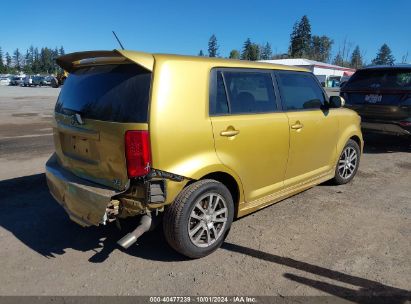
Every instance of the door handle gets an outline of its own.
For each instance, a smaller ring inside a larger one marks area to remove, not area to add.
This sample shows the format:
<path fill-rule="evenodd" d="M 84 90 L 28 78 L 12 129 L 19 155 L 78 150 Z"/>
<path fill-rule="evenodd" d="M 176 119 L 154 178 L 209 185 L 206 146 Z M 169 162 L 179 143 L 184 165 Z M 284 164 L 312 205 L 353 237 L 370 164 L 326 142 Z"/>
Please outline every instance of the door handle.
<path fill-rule="evenodd" d="M 304 127 L 303 124 L 298 121 L 293 125 L 291 125 L 291 129 L 298 130 L 303 128 Z"/>
<path fill-rule="evenodd" d="M 230 137 L 234 136 L 239 134 L 241 132 L 238 130 L 233 129 L 235 130 L 229 130 L 221 131 L 220 134 L 221 136 Z"/>

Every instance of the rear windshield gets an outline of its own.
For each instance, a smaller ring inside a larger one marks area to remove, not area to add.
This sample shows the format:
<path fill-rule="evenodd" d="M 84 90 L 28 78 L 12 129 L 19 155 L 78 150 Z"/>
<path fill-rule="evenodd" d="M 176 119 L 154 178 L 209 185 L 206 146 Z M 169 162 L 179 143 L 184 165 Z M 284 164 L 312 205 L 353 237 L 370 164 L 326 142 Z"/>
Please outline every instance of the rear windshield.
<path fill-rule="evenodd" d="M 57 102 L 55 109 L 56 113 L 71 115 L 78 112 L 84 118 L 108 121 L 121 122 L 147 122 L 149 97 L 151 80 L 151 72 L 141 68 L 135 64 L 123 64 L 119 65 L 92 66 L 79 69 L 71 73 L 65 81 Z"/>
<path fill-rule="evenodd" d="M 358 71 L 353 75 L 344 88 L 349 90 L 352 89 L 362 89 L 379 90 L 383 89 L 394 90 L 411 90 L 411 69 L 369 69 L 367 70 L 362 70 Z"/>

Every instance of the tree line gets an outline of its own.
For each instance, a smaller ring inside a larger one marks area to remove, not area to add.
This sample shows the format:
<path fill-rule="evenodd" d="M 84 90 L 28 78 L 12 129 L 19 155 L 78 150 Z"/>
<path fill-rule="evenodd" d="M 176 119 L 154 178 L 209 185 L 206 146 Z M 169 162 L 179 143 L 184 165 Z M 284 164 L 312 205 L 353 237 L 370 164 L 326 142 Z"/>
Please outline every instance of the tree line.
<path fill-rule="evenodd" d="M 231 50 L 228 58 L 235 59 L 252 60 L 250 61 L 262 60 L 292 58 L 304 58 L 357 69 L 367 65 L 364 59 L 366 53 L 361 50 L 358 44 L 352 50 L 353 44 L 345 39 L 343 43 L 339 48 L 334 58 L 331 58 L 332 48 L 334 41 L 329 37 L 325 35 L 313 35 L 311 32 L 311 25 L 308 18 L 305 14 L 301 19 L 294 24 L 290 37 L 289 47 L 287 53 L 274 54 L 271 45 L 267 42 L 263 44 L 259 44 L 252 42 L 250 38 L 247 38 L 242 47 L 241 51 L 236 49 Z M 394 64 L 395 60 L 391 50 L 385 42 L 377 52 L 376 57 L 372 60 L 371 64 L 376 65 L 381 65 L 386 64 L 390 65 Z M 220 57 L 217 37 L 213 34 L 210 38 L 208 44 L 208 57 Z M 401 62 L 405 63 L 408 59 L 408 53 L 402 57 Z M 200 49 L 199 56 L 205 56 L 204 51 Z"/>
<path fill-rule="evenodd" d="M 60 70 L 59 66 L 56 64 L 55 60 L 57 57 L 66 54 L 63 45 L 59 48 L 37 47 L 31 46 L 27 49 L 25 53 L 22 52 L 17 48 L 11 56 L 7 51 L 4 55 L 0 45 L 0 73 L 11 74 L 16 74 L 22 72 L 29 74 L 57 74 Z"/>

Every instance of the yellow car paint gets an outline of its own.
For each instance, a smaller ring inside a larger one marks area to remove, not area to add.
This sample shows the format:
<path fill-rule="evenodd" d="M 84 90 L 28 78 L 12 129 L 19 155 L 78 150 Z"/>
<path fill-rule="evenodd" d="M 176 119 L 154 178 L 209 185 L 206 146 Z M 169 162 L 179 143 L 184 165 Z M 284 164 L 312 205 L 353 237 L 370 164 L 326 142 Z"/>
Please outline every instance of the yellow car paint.
<path fill-rule="evenodd" d="M 152 168 L 184 177 L 182 181 L 166 179 L 167 197 L 162 205 L 147 203 L 148 210 L 157 209 L 172 203 L 180 192 L 190 181 L 202 179 L 206 176 L 224 174 L 230 176 L 235 182 L 238 189 L 237 206 L 237 216 L 243 216 L 311 187 L 333 177 L 337 161 L 344 146 L 350 138 L 357 138 L 362 149 L 362 140 L 359 117 L 355 112 L 344 108 L 288 112 L 282 111 L 273 113 L 217 116 L 209 116 L 210 84 L 210 71 L 215 68 L 239 68 L 269 70 L 308 71 L 302 68 L 247 61 L 136 52 L 123 50 L 72 53 L 61 57 L 57 61 L 60 66 L 69 72 L 83 66 L 129 63 L 134 63 L 152 72 L 152 77 L 148 123 L 122 123 L 85 119 L 82 125 L 70 125 L 68 116 L 56 113 L 53 127 L 56 152 L 56 163 L 79 178 L 86 178 L 104 188 L 113 189 L 112 196 L 125 192 L 130 184 L 127 174 L 124 146 L 124 135 L 127 130 L 149 130 Z M 56 199 L 67 208 L 77 209 L 75 216 L 85 226 L 98 224 L 97 218 L 104 215 L 100 212 L 107 206 L 100 206 L 99 215 L 87 213 L 96 209 L 79 208 L 88 197 L 83 194 L 76 196 L 74 191 L 70 196 L 70 205 L 64 204 L 64 196 L 68 190 L 63 181 L 56 182 L 57 177 L 50 175 L 49 181 L 50 189 Z M 88 199 L 94 200 L 94 195 L 89 195 Z M 107 204 L 107 199 L 100 204 Z"/>

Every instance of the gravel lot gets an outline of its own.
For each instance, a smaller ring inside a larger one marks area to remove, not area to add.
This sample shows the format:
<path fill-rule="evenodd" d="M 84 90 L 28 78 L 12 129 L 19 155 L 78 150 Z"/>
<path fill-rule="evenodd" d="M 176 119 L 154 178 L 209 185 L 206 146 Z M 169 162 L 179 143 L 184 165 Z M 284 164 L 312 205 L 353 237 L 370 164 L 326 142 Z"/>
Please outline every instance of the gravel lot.
<path fill-rule="evenodd" d="M 267 295 L 334 295 L 340 298 L 373 294 L 402 295 L 411 299 L 411 148 L 410 143 L 401 138 L 382 136 L 367 136 L 365 150 L 357 176 L 350 184 L 338 187 L 326 184 L 318 186 L 235 222 L 223 247 L 212 255 L 199 260 L 186 260 L 168 247 L 159 229 L 143 236 L 136 245 L 126 251 L 116 246 L 116 241 L 134 227 L 132 222 L 126 221 L 121 232 L 114 225 L 84 229 L 72 223 L 48 193 L 43 172 L 44 163 L 53 150 L 50 123 L 53 107 L 59 90 L 50 88 L 0 87 L 0 205 L 4 209 L 0 216 L 0 238 L 2 242 L 0 249 L 0 295 Z"/>

